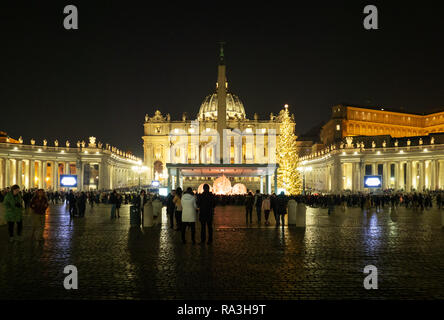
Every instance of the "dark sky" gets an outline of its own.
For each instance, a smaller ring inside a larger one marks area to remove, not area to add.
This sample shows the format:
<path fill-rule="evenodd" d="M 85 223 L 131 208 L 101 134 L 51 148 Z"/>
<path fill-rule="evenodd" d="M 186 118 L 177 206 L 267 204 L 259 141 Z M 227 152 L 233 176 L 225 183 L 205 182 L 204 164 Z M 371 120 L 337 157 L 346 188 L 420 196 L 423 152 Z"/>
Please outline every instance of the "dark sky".
<path fill-rule="evenodd" d="M 53 139 L 76 141 L 94 135 L 101 141 L 142 156 L 142 142 L 144 115 L 158 109 L 178 120 L 184 111 L 194 118 L 204 97 L 214 90 L 217 75 L 218 41 L 228 42 L 225 49 L 229 88 L 242 99 L 249 117 L 256 111 L 262 117 L 268 117 L 270 112 L 277 113 L 286 102 L 296 118 L 298 132 L 302 133 L 329 117 L 331 105 L 340 103 L 392 107 L 417 112 L 428 112 L 444 107 L 443 75 L 444 65 L 443 35 L 444 20 L 436 2 L 422 1 L 414 5 L 399 1 L 345 1 L 275 2 L 219 1 L 204 1 L 158 2 L 108 1 L 60 1 L 2 1 L 0 5 L 1 64 L 0 83 L 0 128 L 14 138 L 23 137 L 28 144 L 31 137 L 40 142 L 45 137 L 53 144 Z M 379 8 L 379 30 L 369 32 L 363 28 L 363 7 L 372 3 Z M 79 12 L 79 29 L 68 31 L 63 28 L 63 7 L 69 4 L 77 5 Z"/>

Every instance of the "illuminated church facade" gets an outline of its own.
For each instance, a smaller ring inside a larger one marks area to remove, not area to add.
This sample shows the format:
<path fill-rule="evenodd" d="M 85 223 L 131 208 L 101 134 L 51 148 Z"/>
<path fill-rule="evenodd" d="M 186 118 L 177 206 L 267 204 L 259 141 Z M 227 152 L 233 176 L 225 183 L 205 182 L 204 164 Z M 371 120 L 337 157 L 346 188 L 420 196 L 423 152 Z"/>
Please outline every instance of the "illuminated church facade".
<path fill-rule="evenodd" d="M 175 183 L 171 184 L 172 175 L 167 168 L 167 164 L 172 163 L 178 164 L 215 165 L 219 163 L 242 164 L 247 168 L 249 164 L 265 163 L 276 153 L 275 147 L 279 137 L 279 115 L 270 114 L 268 119 L 260 119 L 256 112 L 252 120 L 247 118 L 244 105 L 238 96 L 230 91 L 228 85 L 225 74 L 225 63 L 222 48 L 218 70 L 218 78 L 215 91 L 205 97 L 195 118 L 189 118 L 185 112 L 180 120 L 172 120 L 169 114 L 164 115 L 159 109 L 151 117 L 148 113 L 145 117 L 143 142 L 144 156 L 144 164 L 147 168 L 146 177 L 148 184 L 154 181 L 159 181 L 162 186 L 172 186 L 191 187 L 196 190 L 205 182 L 211 186 L 218 175 L 208 175 L 209 172 L 189 176 L 178 177 Z M 251 170 L 243 170 L 239 167 L 238 175 L 234 174 L 228 178 L 233 186 L 242 183 L 248 191 L 258 189 L 265 192 L 275 188 L 276 181 L 272 181 L 266 173 L 262 175 L 256 171 L 253 175 Z M 242 144 L 235 144 L 233 138 L 225 147 L 225 152 L 223 156 L 223 145 L 222 138 L 224 129 L 229 129 L 229 133 L 238 132 L 241 140 Z M 181 140 L 182 148 L 175 148 L 173 141 Z M 220 144 L 216 143 L 215 135 L 221 137 Z M 225 176 L 224 169 L 220 169 L 219 177 Z M 264 138 L 261 144 L 258 137 Z M 225 117 L 219 117 L 222 113 Z M 221 158 L 225 156 L 225 161 Z"/>

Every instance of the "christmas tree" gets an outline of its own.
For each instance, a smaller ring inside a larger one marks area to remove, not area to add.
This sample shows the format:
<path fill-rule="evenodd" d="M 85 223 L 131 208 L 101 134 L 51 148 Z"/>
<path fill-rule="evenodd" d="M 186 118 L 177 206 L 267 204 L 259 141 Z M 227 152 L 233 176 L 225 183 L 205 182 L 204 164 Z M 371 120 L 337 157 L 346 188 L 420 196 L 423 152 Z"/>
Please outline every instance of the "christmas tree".
<path fill-rule="evenodd" d="M 301 193 L 302 186 L 301 175 L 299 171 L 297 170 L 299 161 L 296 149 L 296 141 L 297 137 L 295 134 L 295 125 L 294 116 L 289 114 L 288 108 L 287 104 L 284 109 L 281 110 L 279 114 L 280 128 L 280 133 L 277 146 L 277 161 L 279 165 L 277 179 L 278 177 L 278 187 L 286 190 L 286 194 L 290 194 L 292 195 Z"/>

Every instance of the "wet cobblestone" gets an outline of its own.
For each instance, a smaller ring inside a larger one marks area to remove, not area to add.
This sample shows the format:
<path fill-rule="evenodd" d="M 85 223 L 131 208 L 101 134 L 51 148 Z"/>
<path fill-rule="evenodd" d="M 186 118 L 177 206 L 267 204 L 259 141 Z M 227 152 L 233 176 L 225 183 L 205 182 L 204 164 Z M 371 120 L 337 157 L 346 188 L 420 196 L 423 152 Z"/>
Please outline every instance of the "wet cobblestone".
<path fill-rule="evenodd" d="M 444 230 L 440 225 L 440 213 L 437 209 L 421 212 L 415 212 L 401 208 L 395 212 L 388 208 L 378 213 L 373 210 L 363 214 L 359 209 L 337 210 L 329 217 L 325 209 L 307 209 L 307 229 L 291 227 L 275 228 L 273 216 L 271 226 L 245 226 L 245 215 L 242 207 L 220 207 L 216 208 L 214 241 L 212 245 L 193 245 L 189 239 L 186 245 L 181 244 L 179 232 L 169 229 L 164 215 L 162 225 L 143 229 L 129 227 L 129 206 L 123 206 L 119 220 L 109 220 L 109 206 L 103 205 L 87 210 L 86 217 L 70 219 L 63 205 L 52 205 L 46 224 L 43 245 L 30 240 L 31 224 L 29 215 L 25 215 L 24 241 L 8 244 L 6 226 L 0 226 L 0 299 L 444 299 Z M 79 273 L 79 290 L 65 290 L 63 286 L 65 265 L 76 265 Z M 365 290 L 363 267 L 371 264 L 379 269 L 379 290 Z M 200 240 L 198 226 L 196 240 Z"/>

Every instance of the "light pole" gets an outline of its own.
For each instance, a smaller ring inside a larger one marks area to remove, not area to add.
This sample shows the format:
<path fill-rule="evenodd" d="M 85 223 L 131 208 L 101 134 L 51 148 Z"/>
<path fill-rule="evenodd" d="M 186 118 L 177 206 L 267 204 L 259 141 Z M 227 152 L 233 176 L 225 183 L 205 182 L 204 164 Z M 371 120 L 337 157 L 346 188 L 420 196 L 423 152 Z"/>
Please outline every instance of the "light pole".
<path fill-rule="evenodd" d="M 133 166 L 132 169 L 134 172 L 138 173 L 139 187 L 139 192 L 141 188 L 141 179 L 140 174 L 146 171 L 147 171 L 148 167 L 140 165 L 142 164 L 140 162 L 137 166 Z"/>
<path fill-rule="evenodd" d="M 301 172 L 303 175 L 303 192 L 302 190 L 304 197 L 306 193 L 305 186 L 305 173 L 308 172 L 312 171 L 312 167 L 308 166 L 309 167 L 298 167 L 297 170 Z"/>

